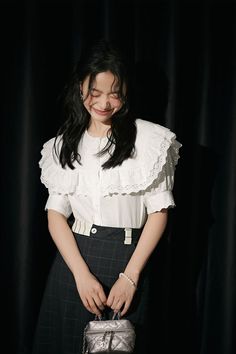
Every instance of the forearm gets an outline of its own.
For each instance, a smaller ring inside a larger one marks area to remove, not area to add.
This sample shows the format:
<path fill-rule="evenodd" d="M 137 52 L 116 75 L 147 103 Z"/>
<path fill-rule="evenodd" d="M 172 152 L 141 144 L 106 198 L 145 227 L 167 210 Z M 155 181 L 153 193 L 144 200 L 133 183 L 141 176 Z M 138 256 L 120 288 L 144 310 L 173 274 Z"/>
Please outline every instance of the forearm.
<path fill-rule="evenodd" d="M 81 255 L 77 245 L 73 234 L 67 222 L 66 217 L 59 213 L 53 210 L 48 210 L 48 225 L 49 231 L 54 242 L 66 263 L 76 279 L 79 273 L 84 273 L 89 271 L 87 266 Z"/>
<path fill-rule="evenodd" d="M 167 210 L 155 213 L 149 215 L 135 250 L 124 272 L 132 279 L 136 282 L 138 281 L 140 273 L 141 273 L 150 256 L 154 250 L 158 243 L 165 229 L 167 222 Z"/>
<path fill-rule="evenodd" d="M 102 287 L 102 286 L 90 271 L 82 256 L 81 255 L 75 239 L 65 217 L 61 214 L 53 210 L 48 210 L 48 227 L 53 240 L 62 256 L 72 273 L 74 277 L 77 289 L 79 293 L 82 302 L 86 309 L 99 317 L 106 303 L 106 296 Z"/>

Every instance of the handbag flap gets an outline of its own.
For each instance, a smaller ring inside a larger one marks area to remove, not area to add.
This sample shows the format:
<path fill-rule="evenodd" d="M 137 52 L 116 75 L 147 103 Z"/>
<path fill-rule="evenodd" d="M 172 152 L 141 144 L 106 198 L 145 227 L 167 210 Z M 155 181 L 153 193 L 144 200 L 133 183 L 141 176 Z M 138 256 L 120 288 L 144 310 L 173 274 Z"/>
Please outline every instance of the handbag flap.
<path fill-rule="evenodd" d="M 100 332 L 109 331 L 127 331 L 131 330 L 134 331 L 134 327 L 130 321 L 126 319 L 121 319 L 119 320 L 98 320 L 90 321 L 88 324 L 87 328 L 87 332 L 92 331 Z"/>

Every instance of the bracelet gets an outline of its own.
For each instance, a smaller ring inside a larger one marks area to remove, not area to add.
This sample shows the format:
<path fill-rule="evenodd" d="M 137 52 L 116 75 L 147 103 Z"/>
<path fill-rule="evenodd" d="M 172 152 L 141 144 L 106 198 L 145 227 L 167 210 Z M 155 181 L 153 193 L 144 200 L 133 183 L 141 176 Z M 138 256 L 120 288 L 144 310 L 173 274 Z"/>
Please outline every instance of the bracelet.
<path fill-rule="evenodd" d="M 129 277 L 124 273 L 120 273 L 119 275 L 119 279 L 120 277 L 124 277 L 136 290 L 137 288 L 137 286 L 135 282 Z"/>

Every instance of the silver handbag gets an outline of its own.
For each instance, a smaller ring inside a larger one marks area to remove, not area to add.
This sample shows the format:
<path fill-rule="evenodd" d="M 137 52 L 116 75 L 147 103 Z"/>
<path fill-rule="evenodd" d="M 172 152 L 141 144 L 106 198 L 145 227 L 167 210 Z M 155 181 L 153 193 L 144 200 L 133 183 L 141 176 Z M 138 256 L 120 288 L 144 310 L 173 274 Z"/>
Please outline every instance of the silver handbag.
<path fill-rule="evenodd" d="M 84 333 L 83 354 L 91 354 L 114 353 L 118 354 L 133 353 L 135 342 L 135 329 L 133 324 L 129 320 L 125 319 L 120 319 L 119 314 L 116 320 L 116 313 L 111 320 L 105 320 L 95 317 L 95 320 L 89 322 L 85 328 Z"/>

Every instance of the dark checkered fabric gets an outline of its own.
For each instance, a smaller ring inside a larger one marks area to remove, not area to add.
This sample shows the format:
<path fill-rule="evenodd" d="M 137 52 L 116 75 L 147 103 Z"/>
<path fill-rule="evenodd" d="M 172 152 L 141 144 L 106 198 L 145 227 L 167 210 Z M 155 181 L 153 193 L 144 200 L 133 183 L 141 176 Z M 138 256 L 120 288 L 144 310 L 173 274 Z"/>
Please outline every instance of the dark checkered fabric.
<path fill-rule="evenodd" d="M 59 253 L 58 253 L 52 266 L 48 279 L 42 303 L 37 326 L 34 339 L 33 350 L 33 354 L 82 354 L 83 332 L 87 322 L 94 319 L 94 315 L 87 311 L 80 299 L 72 274 Z M 133 240 L 131 245 L 125 245 L 124 242 L 125 233 L 123 228 L 117 228 L 105 227 L 93 225 L 97 231 L 95 234 L 90 233 L 90 236 L 75 234 L 74 235 L 82 256 L 88 265 L 91 271 L 97 278 L 103 286 L 105 292 L 108 294 L 110 289 L 118 277 L 120 272 L 123 272 L 136 246 L 137 242 L 142 230 L 138 229 L 133 229 L 132 234 Z M 145 354 L 145 337 L 149 282 L 147 266 L 142 274 L 138 285 L 138 289 L 129 311 L 125 317 L 129 319 L 134 323 L 136 330 L 136 346 L 135 353 Z M 107 309 L 104 314 L 107 318 L 111 318 L 111 310 Z"/>

